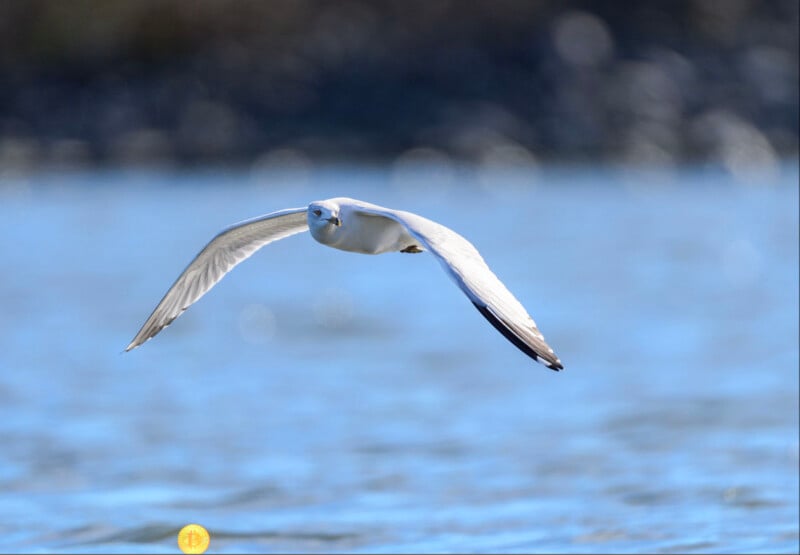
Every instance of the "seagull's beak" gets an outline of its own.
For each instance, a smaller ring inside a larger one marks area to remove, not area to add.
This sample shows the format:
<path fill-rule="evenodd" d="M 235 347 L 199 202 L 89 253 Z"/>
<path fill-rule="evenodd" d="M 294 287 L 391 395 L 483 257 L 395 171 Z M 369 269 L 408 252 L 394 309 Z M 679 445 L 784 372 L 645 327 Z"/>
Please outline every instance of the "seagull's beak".
<path fill-rule="evenodd" d="M 338 217 L 334 216 L 331 217 L 326 220 L 336 226 L 341 226 L 341 221 Z"/>

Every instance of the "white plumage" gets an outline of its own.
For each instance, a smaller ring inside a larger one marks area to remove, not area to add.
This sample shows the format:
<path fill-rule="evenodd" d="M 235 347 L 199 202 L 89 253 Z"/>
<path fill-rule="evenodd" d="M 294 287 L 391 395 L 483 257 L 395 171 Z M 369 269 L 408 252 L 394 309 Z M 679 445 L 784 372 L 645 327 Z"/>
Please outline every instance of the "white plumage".
<path fill-rule="evenodd" d="M 387 252 L 415 252 L 430 251 L 481 313 L 492 325 L 521 350 L 535 360 L 554 370 L 561 370 L 563 366 L 525 309 L 488 267 L 475 247 L 460 235 L 442 225 L 412 213 L 382 207 L 350 198 L 336 198 L 312 203 L 306 208 L 286 209 L 236 224 L 223 230 L 205 246 L 173 284 L 126 349 L 130 351 L 154 336 L 208 291 L 235 266 L 269 243 L 308 230 L 319 243 L 342 250 L 367 254 L 379 254 Z"/>

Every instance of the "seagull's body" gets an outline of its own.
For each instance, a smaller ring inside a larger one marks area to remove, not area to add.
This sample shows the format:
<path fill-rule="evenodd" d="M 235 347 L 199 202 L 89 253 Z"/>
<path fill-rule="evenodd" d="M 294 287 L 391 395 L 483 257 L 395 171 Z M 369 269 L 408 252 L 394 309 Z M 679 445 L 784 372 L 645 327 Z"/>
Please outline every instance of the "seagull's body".
<path fill-rule="evenodd" d="M 274 241 L 309 230 L 314 239 L 324 245 L 346 251 L 367 254 L 394 252 L 416 253 L 429 250 L 481 313 L 499 331 L 528 356 L 554 370 L 564 369 L 561 362 L 544 340 L 535 323 L 524 308 L 488 267 L 475 247 L 463 237 L 446 227 L 410 212 L 394 210 L 357 200 L 343 197 L 310 203 L 308 207 L 282 210 L 238 223 L 226 228 L 210 241 L 177 279 L 125 350 L 129 351 L 153 337 L 214 286 L 225 274 L 260 248 Z"/>

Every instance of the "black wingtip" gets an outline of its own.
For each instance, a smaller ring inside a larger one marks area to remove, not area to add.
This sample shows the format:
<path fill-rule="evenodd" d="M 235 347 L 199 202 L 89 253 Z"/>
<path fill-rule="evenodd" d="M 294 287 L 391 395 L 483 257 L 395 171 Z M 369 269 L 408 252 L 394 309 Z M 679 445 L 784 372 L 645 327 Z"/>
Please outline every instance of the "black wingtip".
<path fill-rule="evenodd" d="M 564 370 L 564 367 L 560 360 L 553 363 L 546 363 L 546 366 L 550 369 L 559 372 Z"/>
<path fill-rule="evenodd" d="M 513 344 L 523 352 L 534 360 L 542 364 L 548 368 L 557 372 L 563 370 L 564 368 L 560 360 L 553 355 L 552 360 L 537 352 L 513 332 L 503 321 L 498 318 L 485 306 L 472 302 L 478 311 L 504 336 Z"/>

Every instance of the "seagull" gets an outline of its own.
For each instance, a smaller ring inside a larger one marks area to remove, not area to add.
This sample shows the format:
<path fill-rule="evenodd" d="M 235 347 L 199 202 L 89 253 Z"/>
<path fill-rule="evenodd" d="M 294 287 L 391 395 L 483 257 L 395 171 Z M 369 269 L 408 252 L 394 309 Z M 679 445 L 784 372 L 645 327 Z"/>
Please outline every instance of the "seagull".
<path fill-rule="evenodd" d="M 391 209 L 350 198 L 341 197 L 313 202 L 304 208 L 284 209 L 234 224 L 222 230 L 196 256 L 172 285 L 125 350 L 130 351 L 152 338 L 203 296 L 232 269 L 267 244 L 306 231 L 319 243 L 336 249 L 363 254 L 380 254 L 389 252 L 416 253 L 430 251 L 482 315 L 515 346 L 534 360 L 553 370 L 560 371 L 563 366 L 527 311 L 490 269 L 474 246 L 462 236 L 445 226 L 410 212 Z"/>

